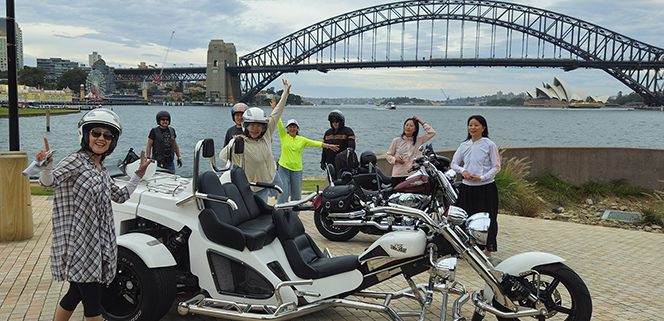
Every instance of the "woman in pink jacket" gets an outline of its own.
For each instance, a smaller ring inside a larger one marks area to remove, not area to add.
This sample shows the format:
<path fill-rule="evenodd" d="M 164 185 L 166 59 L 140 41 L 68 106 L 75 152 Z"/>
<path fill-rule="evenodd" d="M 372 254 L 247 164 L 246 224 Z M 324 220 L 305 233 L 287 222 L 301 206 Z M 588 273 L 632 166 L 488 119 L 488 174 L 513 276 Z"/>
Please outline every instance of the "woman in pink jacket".
<path fill-rule="evenodd" d="M 434 137 L 436 133 L 432 127 L 424 122 L 416 116 L 411 117 L 413 118 L 408 118 L 404 123 L 402 135 L 394 138 L 386 154 L 386 158 L 389 163 L 393 165 L 392 172 L 392 186 L 395 186 L 404 181 L 409 174 L 408 171 L 412 165 L 414 158 L 422 156 L 419 150 L 420 146 Z M 420 123 L 427 134 L 418 137 Z"/>

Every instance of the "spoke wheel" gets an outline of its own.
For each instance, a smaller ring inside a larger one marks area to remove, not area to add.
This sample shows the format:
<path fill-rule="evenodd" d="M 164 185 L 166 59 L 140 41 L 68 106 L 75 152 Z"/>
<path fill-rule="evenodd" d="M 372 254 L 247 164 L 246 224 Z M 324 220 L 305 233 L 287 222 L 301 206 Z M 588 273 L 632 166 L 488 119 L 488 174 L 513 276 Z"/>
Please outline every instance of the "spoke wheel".
<path fill-rule="evenodd" d="M 572 269 L 561 263 L 556 263 L 533 268 L 540 273 L 539 292 L 539 299 L 544 303 L 548 313 L 533 318 L 542 321 L 546 320 L 555 321 L 586 321 L 591 319 L 592 313 L 592 301 L 587 287 L 583 281 Z M 537 278 L 531 276 L 527 279 L 533 290 L 537 289 Z M 530 301 L 520 300 L 518 305 L 534 307 L 534 303 Z M 498 317 L 499 321 L 515 320 L 519 319 L 508 319 Z"/>
<path fill-rule="evenodd" d="M 320 208 L 314 212 L 314 219 L 316 227 L 320 234 L 326 238 L 332 241 L 347 241 L 351 239 L 358 234 L 359 230 L 355 227 L 349 226 L 334 226 L 331 220 L 327 219 L 327 215 L 323 215 Z"/>

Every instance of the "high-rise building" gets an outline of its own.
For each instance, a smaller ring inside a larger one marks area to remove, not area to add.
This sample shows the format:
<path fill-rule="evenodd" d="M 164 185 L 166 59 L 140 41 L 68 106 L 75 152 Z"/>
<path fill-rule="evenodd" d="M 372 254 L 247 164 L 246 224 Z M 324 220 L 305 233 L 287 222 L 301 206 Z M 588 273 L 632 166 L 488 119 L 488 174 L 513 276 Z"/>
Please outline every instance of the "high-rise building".
<path fill-rule="evenodd" d="M 73 62 L 59 58 L 37 58 L 37 67 L 47 71 L 45 78 L 46 83 L 57 83 L 65 72 L 79 67 L 77 62 Z"/>
<path fill-rule="evenodd" d="M 7 23 L 5 18 L 0 18 L 0 71 L 8 71 L 8 65 L 7 36 L 7 32 L 6 27 Z M 23 69 L 23 56 L 22 37 L 22 33 L 20 28 L 17 22 L 15 22 L 16 30 L 16 54 L 17 70 Z"/>
<path fill-rule="evenodd" d="M 89 66 L 94 66 L 95 62 L 96 62 L 102 59 L 102 56 L 97 53 L 98 52 L 93 52 L 93 53 L 89 55 Z"/>

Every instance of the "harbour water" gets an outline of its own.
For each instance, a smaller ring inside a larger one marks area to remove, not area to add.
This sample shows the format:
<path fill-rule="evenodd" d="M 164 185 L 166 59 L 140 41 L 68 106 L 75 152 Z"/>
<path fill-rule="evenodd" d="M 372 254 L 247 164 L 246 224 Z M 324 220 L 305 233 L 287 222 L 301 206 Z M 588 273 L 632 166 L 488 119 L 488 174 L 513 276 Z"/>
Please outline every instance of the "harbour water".
<path fill-rule="evenodd" d="M 401 134 L 404 119 L 416 115 L 433 127 L 438 134 L 430 141 L 436 149 L 455 149 L 465 137 L 467 117 L 476 114 L 483 115 L 488 120 L 490 138 L 499 146 L 598 146 L 631 147 L 664 149 L 664 113 L 653 111 L 637 111 L 625 109 L 556 109 L 509 107 L 460 106 L 397 106 L 397 110 L 387 110 L 383 107 L 363 105 L 333 105 L 329 106 L 287 106 L 282 116 L 284 122 L 291 118 L 297 119 L 300 125 L 300 135 L 315 140 L 321 140 L 324 132 L 330 127 L 327 116 L 332 109 L 340 109 L 345 116 L 347 125 L 353 129 L 357 137 L 357 155 L 364 151 L 385 152 L 388 148 L 393 138 Z M 130 147 L 139 153 L 147 147 L 147 136 L 151 128 L 156 126 L 156 112 L 167 109 L 172 115 L 172 125 L 176 130 L 177 138 L 184 164 L 177 172 L 186 177 L 191 177 L 194 146 L 199 139 L 214 138 L 217 152 L 221 149 L 226 130 L 233 125 L 230 114 L 230 107 L 196 106 L 154 106 L 113 106 L 114 110 L 122 119 L 123 133 L 115 152 L 105 161 L 108 165 L 123 158 Z M 52 148 L 59 151 L 55 158 L 56 162 L 68 154 L 78 150 L 77 124 L 82 114 L 51 116 L 51 131 L 47 133 L 45 117 L 23 117 L 19 118 L 20 150 L 26 151 L 31 159 L 43 146 L 43 137 L 47 137 Z M 316 148 L 306 148 L 303 155 L 304 176 L 324 176 L 320 163 L 321 150 Z M 8 118 L 0 119 L 0 151 L 9 151 Z M 275 129 L 272 147 L 276 160 L 280 153 L 279 137 Z M 263 107 L 268 114 L 271 108 Z"/>

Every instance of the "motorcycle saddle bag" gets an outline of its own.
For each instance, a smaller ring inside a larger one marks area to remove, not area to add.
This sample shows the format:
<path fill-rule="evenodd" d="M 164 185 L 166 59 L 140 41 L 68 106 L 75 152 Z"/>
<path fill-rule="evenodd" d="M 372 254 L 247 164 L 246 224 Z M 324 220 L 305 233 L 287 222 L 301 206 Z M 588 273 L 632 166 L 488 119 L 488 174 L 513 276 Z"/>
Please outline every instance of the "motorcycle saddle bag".
<path fill-rule="evenodd" d="M 354 192 L 354 185 L 342 185 L 340 186 L 328 186 L 323 192 L 321 205 L 329 212 L 341 212 L 359 209 L 361 207 L 359 202 L 356 198 Z"/>

